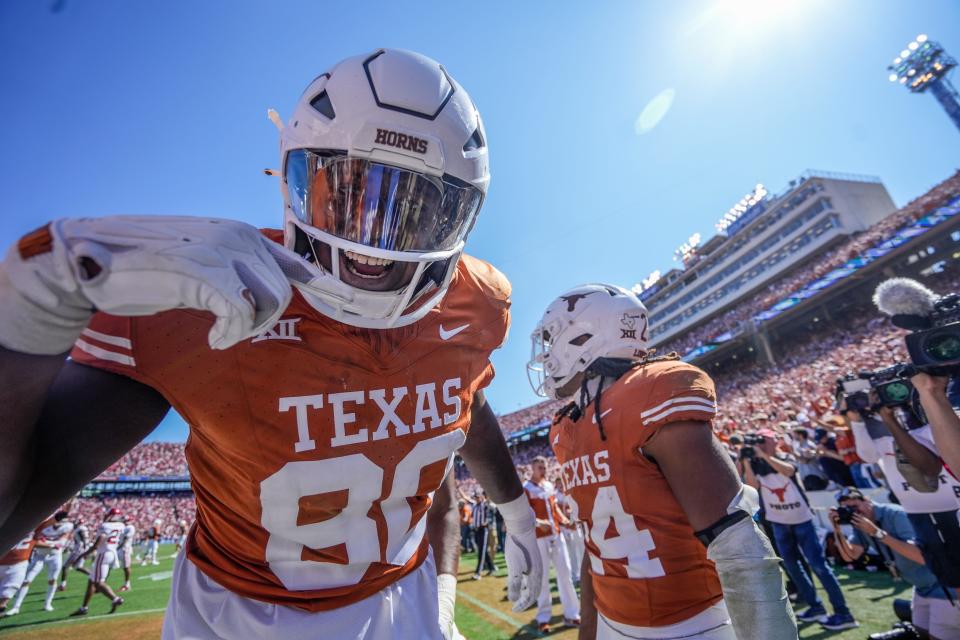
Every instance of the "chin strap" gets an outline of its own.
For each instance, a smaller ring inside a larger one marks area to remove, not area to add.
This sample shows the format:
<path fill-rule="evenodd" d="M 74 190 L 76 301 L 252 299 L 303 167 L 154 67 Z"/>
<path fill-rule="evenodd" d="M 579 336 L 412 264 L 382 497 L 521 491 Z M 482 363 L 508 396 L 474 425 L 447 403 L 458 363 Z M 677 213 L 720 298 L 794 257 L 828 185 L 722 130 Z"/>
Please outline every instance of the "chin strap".
<path fill-rule="evenodd" d="M 627 372 L 645 363 L 646 360 L 633 360 L 621 358 L 598 358 L 586 369 L 584 378 L 580 388 L 580 395 L 579 406 L 582 410 L 592 401 L 594 405 L 594 418 L 600 434 L 601 439 L 605 442 L 606 438 L 602 422 L 601 399 L 603 389 L 608 378 L 615 382 Z M 589 387 L 595 379 L 597 388 L 591 399 Z"/>

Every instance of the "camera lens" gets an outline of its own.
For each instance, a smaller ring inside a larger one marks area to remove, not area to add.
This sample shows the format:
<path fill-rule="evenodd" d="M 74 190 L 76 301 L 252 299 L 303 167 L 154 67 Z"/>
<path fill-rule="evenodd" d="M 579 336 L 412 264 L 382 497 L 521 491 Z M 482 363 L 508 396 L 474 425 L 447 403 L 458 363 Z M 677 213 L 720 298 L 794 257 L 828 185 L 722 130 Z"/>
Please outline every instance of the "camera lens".
<path fill-rule="evenodd" d="M 907 401 L 910 396 L 910 386 L 902 382 L 895 382 L 885 386 L 884 393 L 888 401 L 898 403 Z"/>
<path fill-rule="evenodd" d="M 925 350 L 928 356 L 937 361 L 942 362 L 950 361 L 960 359 L 960 337 L 956 334 L 945 333 L 932 336 L 926 341 Z"/>

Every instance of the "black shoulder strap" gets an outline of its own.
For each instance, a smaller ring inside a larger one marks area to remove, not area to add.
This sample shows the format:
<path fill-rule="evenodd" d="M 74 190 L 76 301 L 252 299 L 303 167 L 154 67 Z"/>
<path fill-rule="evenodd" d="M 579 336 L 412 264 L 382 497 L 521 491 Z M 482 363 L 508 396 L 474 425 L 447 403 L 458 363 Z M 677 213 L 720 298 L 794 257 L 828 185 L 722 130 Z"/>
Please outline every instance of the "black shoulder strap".
<path fill-rule="evenodd" d="M 796 471 L 790 478 L 791 482 L 796 486 L 800 493 L 805 503 L 810 507 L 810 503 L 807 495 L 801 483 L 798 481 L 799 471 Z"/>

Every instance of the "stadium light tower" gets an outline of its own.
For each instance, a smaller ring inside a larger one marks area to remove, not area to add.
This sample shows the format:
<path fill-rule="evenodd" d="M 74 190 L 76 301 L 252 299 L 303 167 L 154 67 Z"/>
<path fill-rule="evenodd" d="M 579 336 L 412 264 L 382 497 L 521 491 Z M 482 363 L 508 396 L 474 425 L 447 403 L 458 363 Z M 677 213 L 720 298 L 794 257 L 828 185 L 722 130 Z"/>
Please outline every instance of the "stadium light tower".
<path fill-rule="evenodd" d="M 960 97 L 946 76 L 957 64 L 956 60 L 949 56 L 940 44 L 930 40 L 922 33 L 904 49 L 888 68 L 890 72 L 889 80 L 905 86 L 913 93 L 922 93 L 929 90 L 939 102 L 955 125 L 960 129 Z"/>

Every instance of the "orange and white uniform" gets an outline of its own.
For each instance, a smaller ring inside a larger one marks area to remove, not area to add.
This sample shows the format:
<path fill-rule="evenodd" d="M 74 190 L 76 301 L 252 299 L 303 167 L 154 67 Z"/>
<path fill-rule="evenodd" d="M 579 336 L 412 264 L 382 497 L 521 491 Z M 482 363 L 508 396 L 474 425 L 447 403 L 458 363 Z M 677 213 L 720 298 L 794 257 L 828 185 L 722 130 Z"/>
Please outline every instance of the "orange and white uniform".
<path fill-rule="evenodd" d="M 572 569 L 565 540 L 560 534 L 560 522 L 564 520 L 556 501 L 556 489 L 552 483 L 544 479 L 537 483 L 529 480 L 524 483 L 524 490 L 537 519 L 536 537 L 544 570 L 538 600 L 537 623 L 548 623 L 552 616 L 552 598 L 550 588 L 550 570 L 551 563 L 556 571 L 557 585 L 565 618 L 572 620 L 580 617 L 580 605 L 573 582 Z M 541 521 L 549 522 L 549 528 L 541 526 Z"/>
<path fill-rule="evenodd" d="M 14 596 L 24 580 L 31 553 L 35 543 L 34 534 L 32 532 L 0 558 L 0 599 L 8 599 Z"/>
<path fill-rule="evenodd" d="M 643 455 L 643 447 L 661 430 L 678 421 L 711 421 L 716 411 L 715 385 L 703 371 L 680 361 L 653 361 L 630 371 L 601 393 L 601 419 L 605 440 L 601 436 L 591 403 L 576 422 L 565 416 L 554 424 L 549 437 L 561 467 L 562 482 L 573 516 L 586 524 L 586 545 L 598 614 L 598 638 L 643 637 L 734 637 L 722 599 L 720 580 L 657 464 Z"/>
<path fill-rule="evenodd" d="M 319 313 L 297 292 L 275 327 L 227 350 L 215 351 L 206 346 L 212 315 L 183 309 L 140 318 L 97 315 L 71 352 L 75 361 L 128 376 L 160 391 L 191 426 L 185 450 L 197 503 L 197 518 L 186 545 L 188 562 L 178 562 L 164 637 L 197 633 L 193 626 L 208 624 L 207 633 L 228 637 L 289 637 L 281 627 L 323 628 L 328 637 L 357 637 L 356 629 L 395 604 L 399 582 L 409 577 L 408 597 L 417 598 L 425 620 L 436 611 L 435 574 L 428 560 L 425 514 L 458 449 L 465 442 L 474 397 L 495 375 L 488 356 L 505 341 L 509 323 L 509 282 L 489 264 L 465 255 L 441 304 L 413 325 L 389 330 L 368 330 L 341 324 Z M 406 620 L 412 637 L 430 637 L 422 626 L 415 630 L 418 612 L 406 609 L 392 637 L 404 637 Z M 376 637 L 376 620 L 366 637 Z M 330 612 L 326 617 L 303 613 Z"/>

